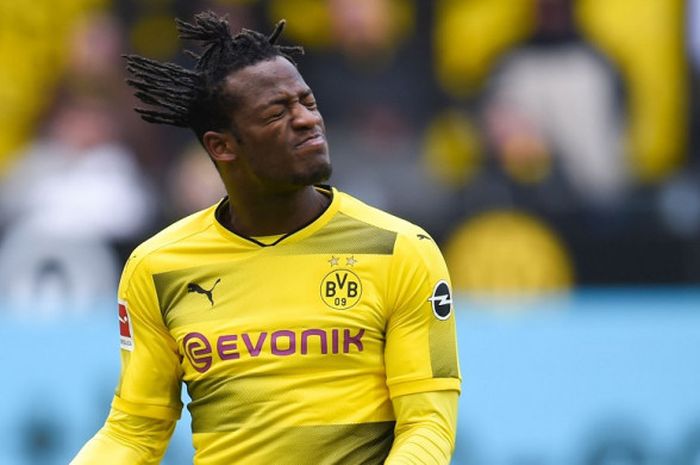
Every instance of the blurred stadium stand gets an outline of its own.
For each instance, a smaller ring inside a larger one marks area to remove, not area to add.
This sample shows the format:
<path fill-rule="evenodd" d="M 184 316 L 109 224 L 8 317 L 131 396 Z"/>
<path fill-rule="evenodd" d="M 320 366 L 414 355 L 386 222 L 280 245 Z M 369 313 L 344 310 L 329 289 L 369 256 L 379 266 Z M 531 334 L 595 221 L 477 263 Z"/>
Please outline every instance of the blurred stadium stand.
<path fill-rule="evenodd" d="M 29 9 L 7 0 L 0 3 L 0 54 L 6 64 L 0 68 L 0 188 L 16 179 L 31 148 L 46 141 L 67 102 L 91 102 L 108 107 L 111 127 L 107 142 L 123 147 L 125 164 L 135 162 L 151 191 L 135 203 L 156 205 L 142 224 L 119 237 L 106 238 L 122 259 L 146 234 L 219 197 L 221 190 L 192 188 L 183 183 L 194 138 L 185 131 L 145 124 L 131 111 L 134 101 L 123 82 L 124 74 L 120 53 L 135 52 L 160 59 L 185 62 L 171 19 L 207 8 L 229 14 L 233 29 L 243 26 L 265 29 L 281 16 L 289 19 L 288 41 L 301 43 L 308 51 L 299 66 L 316 93 L 326 120 L 335 168 L 333 183 L 369 202 L 408 218 L 428 229 L 443 246 L 461 224 L 487 211 L 516 211 L 548 225 L 573 264 L 573 285 L 695 284 L 700 278 L 700 190 L 698 186 L 696 68 L 698 25 L 692 1 L 672 0 L 505 0 L 305 0 L 297 2 L 252 0 L 163 1 L 103 0 L 42 0 Z M 84 105 L 72 114 L 70 139 L 84 145 L 104 143 L 85 136 L 93 133 L 95 109 Z M 214 171 L 199 170 L 196 179 L 213 179 L 200 185 L 217 185 Z M 0 216 L 0 235 L 21 218 Z M 12 192 L 4 194 L 3 203 L 23 204 Z M 47 158 L 46 179 L 55 175 Z"/>
<path fill-rule="evenodd" d="M 232 26 L 268 30 L 281 16 L 289 20 L 286 40 L 307 48 L 299 68 L 315 92 L 326 121 L 334 169 L 333 185 L 425 227 L 441 245 L 460 295 L 458 310 L 465 381 L 456 464 L 495 465 L 628 464 L 687 465 L 700 463 L 700 412 L 695 365 L 699 355 L 700 297 L 694 289 L 700 281 L 700 179 L 699 148 L 700 0 L 36 0 L 30 3 L 0 0 L 0 282 L 0 333 L 10 348 L 0 358 L 14 373 L 0 395 L 14 401 L 0 411 L 1 464 L 62 464 L 103 420 L 115 380 L 118 354 L 111 338 L 114 289 L 121 265 L 137 242 L 176 219 L 216 201 L 223 193 L 212 165 L 187 131 L 143 123 L 131 109 L 136 103 L 124 83 L 122 52 L 186 63 L 172 20 L 206 9 L 228 14 Z M 189 440 L 183 423 L 168 455 L 168 465 L 189 463 Z M 82 263 L 90 263 L 90 289 L 70 287 Z M 42 237 L 42 247 L 25 249 L 31 237 Z"/>

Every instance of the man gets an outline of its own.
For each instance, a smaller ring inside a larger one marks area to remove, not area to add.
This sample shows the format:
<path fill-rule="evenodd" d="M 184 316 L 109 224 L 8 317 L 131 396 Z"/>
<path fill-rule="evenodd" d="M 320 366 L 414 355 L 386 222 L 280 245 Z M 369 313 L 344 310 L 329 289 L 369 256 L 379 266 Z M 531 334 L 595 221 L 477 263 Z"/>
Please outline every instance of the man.
<path fill-rule="evenodd" d="M 138 97 L 156 109 L 137 109 L 147 121 L 192 127 L 214 162 L 229 194 L 219 204 L 179 221 L 139 246 L 126 264 L 119 290 L 119 307 L 122 371 L 107 423 L 74 459 L 73 464 L 150 464 L 159 462 L 181 410 L 180 389 L 183 380 L 190 394 L 195 464 L 448 464 L 453 449 L 460 382 L 448 274 L 438 248 L 422 229 L 372 208 L 332 188 L 320 184 L 331 172 L 323 122 L 312 93 L 288 55 L 299 49 L 274 45 L 284 25 L 280 23 L 269 38 L 248 29 L 231 38 L 227 22 L 211 13 L 196 15 L 194 24 L 177 22 L 183 38 L 202 41 L 205 48 L 193 71 L 133 56 L 127 57 Z"/>

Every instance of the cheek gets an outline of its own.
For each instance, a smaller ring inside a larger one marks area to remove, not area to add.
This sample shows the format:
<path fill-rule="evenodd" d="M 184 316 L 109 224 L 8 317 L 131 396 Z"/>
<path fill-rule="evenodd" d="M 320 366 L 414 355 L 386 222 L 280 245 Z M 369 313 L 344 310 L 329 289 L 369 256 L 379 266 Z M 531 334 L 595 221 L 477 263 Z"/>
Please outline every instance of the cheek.
<path fill-rule="evenodd" d="M 276 173 L 283 173 L 289 170 L 291 158 L 285 144 L 280 141 L 276 136 L 270 135 L 265 139 L 257 140 L 255 144 L 249 147 L 249 164 L 255 173 L 273 175 Z"/>

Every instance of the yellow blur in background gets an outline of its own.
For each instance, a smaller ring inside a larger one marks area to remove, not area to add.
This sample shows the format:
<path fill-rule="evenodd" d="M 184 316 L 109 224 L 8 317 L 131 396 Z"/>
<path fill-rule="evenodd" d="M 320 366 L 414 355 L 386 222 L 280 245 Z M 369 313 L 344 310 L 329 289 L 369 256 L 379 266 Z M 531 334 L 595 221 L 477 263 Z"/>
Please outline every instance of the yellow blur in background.
<path fill-rule="evenodd" d="M 689 86 L 687 79 L 688 70 L 684 55 L 684 2 L 680 0 L 582 0 L 576 3 L 576 20 L 586 39 L 600 48 L 622 72 L 628 98 L 629 121 L 625 133 L 630 165 L 636 177 L 643 182 L 657 182 L 672 174 L 684 161 L 687 145 Z M 435 67 L 439 81 L 445 90 L 458 97 L 468 96 L 480 88 L 501 56 L 529 34 L 533 28 L 535 0 L 442 0 L 437 2 L 435 33 Z"/>
<path fill-rule="evenodd" d="M 11 177 L 32 144 L 40 140 L 54 110 L 63 103 L 56 94 L 59 89 L 80 100 L 99 99 L 116 120 L 112 138 L 130 149 L 145 181 L 156 193 L 152 201 L 163 208 L 143 230 L 156 230 L 186 210 L 171 205 L 199 206 L 216 199 L 167 185 L 171 179 L 187 179 L 180 171 L 189 144 L 168 132 L 149 127 L 131 116 L 122 76 L 91 75 L 81 81 L 92 60 L 99 60 L 100 27 L 94 27 L 94 18 L 103 15 L 119 27 L 125 53 L 134 52 L 159 59 L 183 62 L 172 16 L 209 8 L 228 15 L 234 29 L 245 23 L 265 31 L 280 18 L 288 19 L 287 42 L 305 45 L 315 81 L 343 97 L 321 110 L 344 116 L 328 119 L 329 132 L 337 135 L 339 153 L 374 148 L 380 154 L 356 170 L 355 180 L 371 169 L 385 179 L 406 174 L 406 182 L 390 188 L 381 183 L 357 182 L 360 195 L 391 211 L 408 212 L 409 219 L 429 228 L 439 214 L 410 213 L 416 177 L 428 189 L 417 212 L 443 209 L 438 239 L 446 248 L 457 288 L 470 291 L 548 291 L 574 288 L 581 279 L 590 282 L 590 273 L 578 273 L 576 257 L 581 247 L 556 226 L 546 226 L 539 218 L 558 215 L 565 210 L 609 217 L 638 188 L 666 189 L 689 164 L 691 150 L 690 110 L 692 103 L 684 32 L 686 7 L 682 0 L 583 0 L 572 2 L 574 26 L 582 44 L 599 52 L 619 78 L 620 92 L 600 99 L 618 99 L 622 104 L 607 113 L 620 113 L 605 141 L 605 155 L 594 145 L 566 154 L 566 147 L 585 137 L 590 121 L 560 123 L 566 116 L 532 115 L 537 99 L 521 108 L 508 107 L 517 88 L 498 74 L 510 58 L 531 46 L 541 26 L 543 8 L 570 2 L 563 0 L 301 0 L 177 2 L 173 0 L 125 3 L 102 0 L 38 0 L 30 6 L 11 0 L 0 0 L 0 28 L 0 180 Z M 697 227 L 691 220 L 660 192 L 658 204 L 669 211 L 656 212 L 657 205 L 643 200 L 651 215 L 673 223 L 689 241 Z M 688 183 L 667 194 L 690 208 L 699 202 Z M 408 114 L 400 105 L 415 100 L 420 115 Z M 119 245 L 125 250 L 143 237 L 134 235 Z M 0 228 L 7 230 L 12 223 L 0 214 Z M 587 172 L 585 160 L 602 159 Z M 611 156 L 620 156 L 618 165 L 605 165 Z M 97 32 L 77 33 L 89 23 Z M 566 206 L 556 205 L 559 196 L 568 198 Z M 548 89 L 533 89 L 530 95 L 546 94 Z M 571 91 L 552 88 L 552 94 Z M 352 89 L 354 77 L 362 83 Z M 352 74 L 343 82 L 343 72 Z"/>
<path fill-rule="evenodd" d="M 533 217 L 522 213 L 510 211 L 493 211 L 474 217 L 458 227 L 446 244 L 445 256 L 455 289 L 472 294 L 486 294 L 506 296 L 560 293 L 570 290 L 574 282 L 573 264 L 566 247 L 552 230 L 547 225 Z"/>
<path fill-rule="evenodd" d="M 107 0 L 37 0 L 29 5 L 24 2 L 1 0 L 0 5 L 0 55 L 2 62 L 0 69 L 0 125 L 3 129 L 0 133 L 0 175 L 6 170 L 18 148 L 33 136 L 42 113 L 50 103 L 50 95 L 65 66 L 66 52 L 73 28 L 87 12 L 106 6 Z"/>

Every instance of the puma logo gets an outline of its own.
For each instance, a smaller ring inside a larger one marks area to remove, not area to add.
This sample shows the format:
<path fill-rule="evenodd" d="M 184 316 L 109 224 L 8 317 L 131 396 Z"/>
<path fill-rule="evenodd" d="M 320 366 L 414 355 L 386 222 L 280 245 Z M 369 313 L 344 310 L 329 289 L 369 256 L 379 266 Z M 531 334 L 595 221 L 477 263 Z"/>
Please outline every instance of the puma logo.
<path fill-rule="evenodd" d="M 209 290 L 202 288 L 199 284 L 193 283 L 187 283 L 187 293 L 197 293 L 205 295 L 208 299 L 213 307 L 214 304 L 213 295 L 214 288 L 218 285 L 221 280 L 219 277 L 214 284 Z"/>
<path fill-rule="evenodd" d="M 421 240 L 430 240 L 432 239 L 428 236 L 424 234 L 417 234 L 418 239 Z"/>

